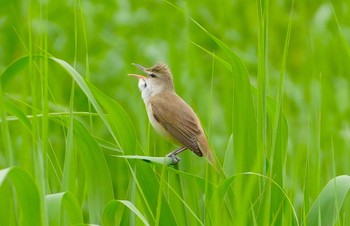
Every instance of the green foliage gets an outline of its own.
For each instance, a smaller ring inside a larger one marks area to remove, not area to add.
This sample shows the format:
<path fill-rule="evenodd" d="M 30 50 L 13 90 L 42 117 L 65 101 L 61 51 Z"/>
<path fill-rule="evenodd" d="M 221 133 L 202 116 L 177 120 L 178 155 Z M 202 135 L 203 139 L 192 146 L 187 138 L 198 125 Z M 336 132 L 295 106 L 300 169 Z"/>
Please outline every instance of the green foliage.
<path fill-rule="evenodd" d="M 346 196 L 349 191 L 350 187 L 350 176 L 339 176 L 335 178 L 328 182 L 319 195 L 312 206 L 309 213 L 308 213 L 306 221 L 306 225 L 334 225 L 338 217 L 339 213 L 341 209 Z"/>
<path fill-rule="evenodd" d="M 250 1 L 157 1 L 151 0 L 136 2 L 122 0 L 101 2 L 73 0 L 68 1 L 15 0 L 0 2 L 0 86 L 0 225 L 349 225 L 349 203 L 350 139 L 350 96 L 349 5 L 347 1 L 330 2 Z M 135 80 L 125 75 L 135 71 L 131 62 L 149 66 L 159 61 L 168 63 L 174 75 L 176 90 L 196 111 L 205 129 L 217 163 L 212 164 L 188 151 L 182 153 L 179 165 L 168 166 L 172 159 L 163 156 L 176 148 L 151 130 Z"/>
<path fill-rule="evenodd" d="M 49 225 L 76 224 L 82 224 L 83 222 L 83 217 L 82 213 L 81 208 L 78 203 L 73 194 L 72 194 L 68 192 L 65 192 L 61 193 L 57 193 L 45 196 L 49 223 Z M 62 212 L 67 214 L 69 218 L 63 218 L 62 220 L 66 220 L 67 221 L 61 222 L 61 217 Z"/>
<path fill-rule="evenodd" d="M 118 208 L 121 204 L 123 204 L 127 207 L 135 214 L 141 219 L 144 225 L 149 225 L 146 218 L 142 215 L 140 211 L 134 206 L 134 204 L 127 200 L 114 200 L 107 204 L 103 214 L 103 217 L 102 224 L 107 226 L 109 225 L 111 226 L 115 225 L 119 225 L 118 224 L 115 220 L 117 214 L 121 212 Z M 120 216 L 116 218 L 120 219 Z"/>
<path fill-rule="evenodd" d="M 1 205 L 1 225 L 12 225 L 16 224 L 25 225 L 42 225 L 43 221 L 42 214 L 42 201 L 37 188 L 34 182 L 30 176 L 23 170 L 19 168 L 15 167 L 3 169 L 0 172 L 0 187 L 2 204 Z M 18 204 L 16 206 L 13 202 L 14 199 L 11 197 L 14 197 Z M 13 210 L 17 210 L 19 214 L 15 215 Z M 11 195 L 12 191 L 16 194 Z"/>

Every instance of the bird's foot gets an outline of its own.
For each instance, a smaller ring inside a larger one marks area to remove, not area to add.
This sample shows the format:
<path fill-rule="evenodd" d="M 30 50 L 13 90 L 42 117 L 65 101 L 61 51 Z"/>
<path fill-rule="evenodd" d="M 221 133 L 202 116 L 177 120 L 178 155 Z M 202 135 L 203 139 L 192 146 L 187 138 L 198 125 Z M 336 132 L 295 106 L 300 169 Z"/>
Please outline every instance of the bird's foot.
<path fill-rule="evenodd" d="M 172 159 L 172 163 L 169 165 L 175 165 L 181 160 L 176 154 L 172 153 L 171 153 L 166 156 Z"/>

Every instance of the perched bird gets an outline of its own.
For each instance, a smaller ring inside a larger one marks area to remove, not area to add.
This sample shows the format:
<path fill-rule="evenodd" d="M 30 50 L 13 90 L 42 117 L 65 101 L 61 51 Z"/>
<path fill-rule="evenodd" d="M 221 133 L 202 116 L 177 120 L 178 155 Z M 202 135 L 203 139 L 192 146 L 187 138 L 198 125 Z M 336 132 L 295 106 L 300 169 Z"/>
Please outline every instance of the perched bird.
<path fill-rule="evenodd" d="M 139 79 L 138 85 L 144 101 L 150 122 L 156 131 L 177 144 L 181 145 L 180 148 L 168 154 L 168 157 L 172 158 L 174 165 L 180 160 L 178 154 L 187 149 L 192 151 L 199 156 L 207 156 L 210 162 L 212 162 L 212 154 L 207 139 L 200 122 L 197 116 L 191 107 L 180 97 L 175 92 L 172 73 L 167 65 L 162 63 L 159 63 L 149 68 L 146 68 L 138 64 L 132 64 L 145 72 L 146 76 L 135 74 L 128 74 Z"/>

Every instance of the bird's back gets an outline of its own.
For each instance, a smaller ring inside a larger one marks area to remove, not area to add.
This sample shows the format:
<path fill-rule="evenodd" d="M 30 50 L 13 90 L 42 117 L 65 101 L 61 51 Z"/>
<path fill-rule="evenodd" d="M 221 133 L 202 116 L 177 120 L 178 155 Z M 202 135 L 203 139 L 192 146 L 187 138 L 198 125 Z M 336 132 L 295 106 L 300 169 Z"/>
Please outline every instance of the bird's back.
<path fill-rule="evenodd" d="M 160 133 L 171 138 L 173 140 L 191 150 L 199 156 L 207 155 L 211 159 L 211 151 L 207 139 L 197 116 L 191 107 L 181 98 L 174 92 L 164 92 L 152 97 L 147 106 L 149 109 L 149 117 L 153 127 Z M 177 107 L 181 105 L 181 108 Z"/>

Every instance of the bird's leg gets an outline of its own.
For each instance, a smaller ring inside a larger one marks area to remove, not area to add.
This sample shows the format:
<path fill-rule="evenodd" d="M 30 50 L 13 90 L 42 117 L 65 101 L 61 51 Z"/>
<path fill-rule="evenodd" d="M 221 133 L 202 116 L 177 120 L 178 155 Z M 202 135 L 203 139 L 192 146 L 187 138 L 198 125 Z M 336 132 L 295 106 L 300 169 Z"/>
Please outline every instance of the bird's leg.
<path fill-rule="evenodd" d="M 180 148 L 173 151 L 166 155 L 166 156 L 171 158 L 173 160 L 173 164 L 177 164 L 180 160 L 180 159 L 177 155 L 187 149 L 186 147 L 180 147 Z"/>

